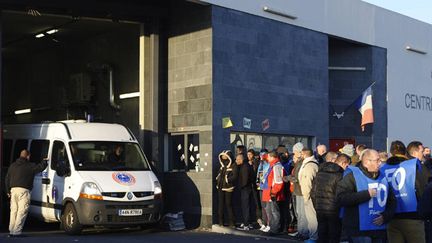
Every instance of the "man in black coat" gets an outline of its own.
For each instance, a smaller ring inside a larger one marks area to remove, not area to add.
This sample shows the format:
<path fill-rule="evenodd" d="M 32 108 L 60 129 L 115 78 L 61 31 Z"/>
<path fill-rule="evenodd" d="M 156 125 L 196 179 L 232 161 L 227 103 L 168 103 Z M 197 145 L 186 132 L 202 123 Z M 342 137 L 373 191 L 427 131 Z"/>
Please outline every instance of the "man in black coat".
<path fill-rule="evenodd" d="M 372 149 L 368 149 L 363 152 L 361 164 L 357 167 L 352 166 L 348 167 L 347 172 L 343 179 L 338 183 L 336 192 L 338 204 L 343 207 L 343 217 L 342 224 L 343 230 L 347 235 L 351 237 L 352 242 L 371 242 L 375 243 L 382 242 L 386 235 L 385 225 L 393 216 L 396 209 L 396 200 L 392 190 L 383 174 L 379 172 L 380 161 L 378 152 Z"/>
<path fill-rule="evenodd" d="M 344 154 L 339 154 L 334 162 L 326 162 L 321 164 L 318 172 L 314 180 L 311 195 L 314 206 L 317 213 L 318 227 L 318 242 L 323 242 L 340 243 L 341 223 L 339 217 L 339 208 L 336 197 L 336 190 L 338 182 L 342 179 L 344 171 L 350 163 L 350 158 Z"/>
<path fill-rule="evenodd" d="M 43 171 L 47 166 L 46 159 L 39 164 L 31 163 L 29 162 L 30 154 L 28 150 L 22 150 L 20 153 L 20 157 L 13 163 L 11 165 L 8 170 L 5 181 L 6 189 L 11 200 L 11 206 L 9 230 L 10 232 L 9 237 L 17 237 L 21 235 L 24 224 L 29 210 L 31 190 L 33 189 L 33 181 L 36 174 Z"/>
<path fill-rule="evenodd" d="M 238 175 L 238 185 L 240 189 L 243 220 L 243 222 L 240 226 L 239 230 L 248 230 L 253 227 L 249 225 L 250 213 L 250 204 L 252 196 L 252 185 L 253 187 L 255 177 L 253 171 L 253 167 L 246 160 L 244 154 L 240 153 L 236 155 L 236 163 L 238 167 L 239 174 Z"/>
<path fill-rule="evenodd" d="M 390 222 L 387 229 L 388 240 L 391 242 L 405 242 L 410 243 L 425 242 L 425 235 L 423 215 L 420 215 L 417 211 L 417 206 L 420 201 L 429 178 L 429 172 L 425 165 L 420 163 L 423 159 L 423 146 L 421 142 L 415 141 L 411 142 L 407 148 L 410 160 L 397 154 L 400 154 L 392 152 L 398 143 L 402 148 L 403 144 L 399 141 L 393 141 L 391 147 L 391 152 L 396 155 L 387 160 L 387 164 L 380 169 L 388 175 L 388 180 L 396 187 L 395 191 L 401 196 L 397 196 L 398 208 L 394 217 Z M 407 178 L 415 178 L 409 183 L 407 179 L 403 180 L 397 180 L 396 172 L 390 173 L 395 170 L 398 171 L 403 171 Z M 411 160 L 413 158 L 418 160 Z"/>
<path fill-rule="evenodd" d="M 228 150 L 225 150 L 220 153 L 218 157 L 221 166 L 218 174 L 216 178 L 216 186 L 218 193 L 218 221 L 220 226 L 224 226 L 224 213 L 226 208 L 228 215 L 229 227 L 235 227 L 235 220 L 232 205 L 232 194 L 234 190 L 238 175 L 238 167 L 234 162 L 232 152 Z"/>

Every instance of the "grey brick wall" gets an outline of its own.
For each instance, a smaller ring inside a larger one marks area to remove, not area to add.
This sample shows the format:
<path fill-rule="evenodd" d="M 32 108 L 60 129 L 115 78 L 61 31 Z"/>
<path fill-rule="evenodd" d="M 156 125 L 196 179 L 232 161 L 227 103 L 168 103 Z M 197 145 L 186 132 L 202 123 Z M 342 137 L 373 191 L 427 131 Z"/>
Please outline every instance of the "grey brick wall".
<path fill-rule="evenodd" d="M 212 146 L 212 56 L 212 36 L 210 7 L 204 7 L 193 4 L 179 4 L 170 24 L 168 43 L 168 133 L 199 132 L 200 167 L 204 170 L 197 172 L 193 170 L 186 172 L 169 172 L 164 174 L 166 210 L 170 212 L 184 211 L 186 215 L 187 226 L 193 228 L 198 226 L 205 227 L 210 227 L 212 218 Z"/>

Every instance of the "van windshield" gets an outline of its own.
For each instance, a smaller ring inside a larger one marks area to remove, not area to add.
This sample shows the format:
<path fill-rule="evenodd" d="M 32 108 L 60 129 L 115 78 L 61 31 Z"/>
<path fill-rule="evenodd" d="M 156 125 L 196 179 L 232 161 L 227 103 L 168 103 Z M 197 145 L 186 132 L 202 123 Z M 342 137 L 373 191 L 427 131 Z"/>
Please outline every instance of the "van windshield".
<path fill-rule="evenodd" d="M 75 167 L 76 170 L 87 171 L 135 171 L 150 170 L 149 165 L 138 144 L 125 142 L 95 141 L 88 141 L 84 142 L 70 142 L 70 149 Z"/>

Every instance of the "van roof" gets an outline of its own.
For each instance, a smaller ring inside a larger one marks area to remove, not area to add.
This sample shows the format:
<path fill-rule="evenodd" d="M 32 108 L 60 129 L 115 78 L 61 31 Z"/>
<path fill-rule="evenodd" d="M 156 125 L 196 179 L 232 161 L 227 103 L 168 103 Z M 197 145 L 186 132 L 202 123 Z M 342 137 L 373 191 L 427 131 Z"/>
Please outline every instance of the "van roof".
<path fill-rule="evenodd" d="M 100 141 L 136 141 L 134 135 L 124 126 L 119 124 L 99 123 L 75 123 L 54 122 L 50 123 L 28 124 L 18 124 L 4 125 L 4 138 L 18 138 L 46 139 L 57 138 L 65 140 L 84 140 L 91 141 L 89 140 Z"/>

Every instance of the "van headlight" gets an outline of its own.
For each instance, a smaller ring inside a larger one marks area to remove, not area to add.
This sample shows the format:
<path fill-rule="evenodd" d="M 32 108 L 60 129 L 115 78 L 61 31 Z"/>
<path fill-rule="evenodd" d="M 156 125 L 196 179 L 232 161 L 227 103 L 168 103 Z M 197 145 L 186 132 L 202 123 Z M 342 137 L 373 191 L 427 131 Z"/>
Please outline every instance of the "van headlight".
<path fill-rule="evenodd" d="M 154 194 L 156 198 L 157 195 L 159 198 L 162 193 L 162 189 L 161 185 L 159 181 L 154 181 Z"/>
<path fill-rule="evenodd" d="M 91 182 L 85 182 L 82 186 L 80 194 L 80 198 L 90 199 L 95 200 L 103 200 L 102 193 L 101 195 L 101 191 L 99 188 L 95 183 Z"/>

